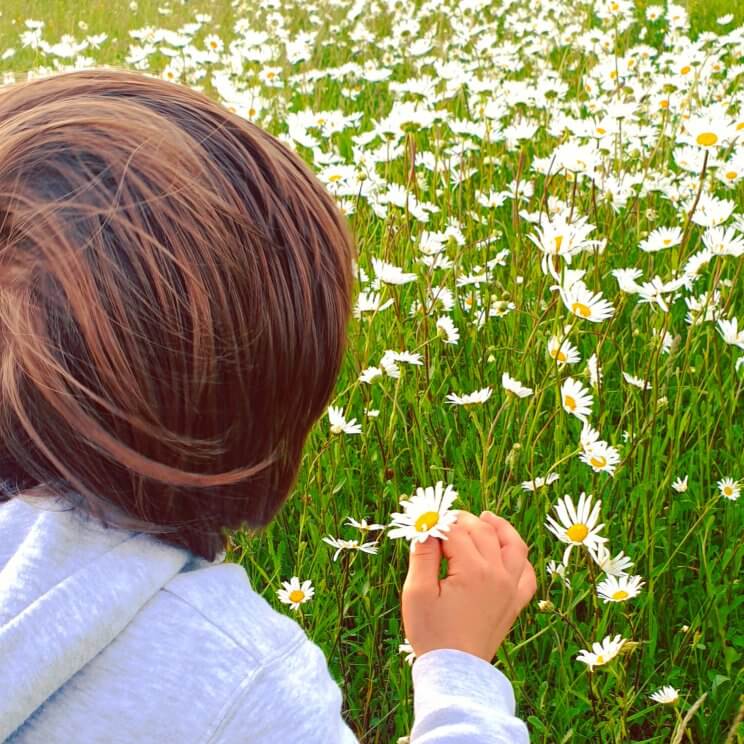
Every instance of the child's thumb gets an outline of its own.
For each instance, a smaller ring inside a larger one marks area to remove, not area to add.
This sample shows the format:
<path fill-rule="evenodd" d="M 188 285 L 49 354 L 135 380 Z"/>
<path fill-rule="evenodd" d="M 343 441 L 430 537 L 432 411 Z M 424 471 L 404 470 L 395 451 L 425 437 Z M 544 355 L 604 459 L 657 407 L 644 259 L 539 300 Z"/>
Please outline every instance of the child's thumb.
<path fill-rule="evenodd" d="M 440 540 L 429 536 L 424 542 L 412 542 L 408 574 L 406 582 L 412 588 L 433 588 L 438 586 L 439 574 L 442 554 Z"/>

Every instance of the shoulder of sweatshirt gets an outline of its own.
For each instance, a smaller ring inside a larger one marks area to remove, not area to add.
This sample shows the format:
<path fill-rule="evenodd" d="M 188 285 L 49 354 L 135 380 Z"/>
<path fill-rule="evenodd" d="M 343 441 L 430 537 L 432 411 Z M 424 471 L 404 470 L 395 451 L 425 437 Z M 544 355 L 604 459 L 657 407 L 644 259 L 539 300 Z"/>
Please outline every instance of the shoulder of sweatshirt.
<path fill-rule="evenodd" d="M 228 637 L 251 656 L 258 665 L 268 662 L 288 644 L 298 643 L 307 636 L 296 621 L 278 612 L 259 594 L 252 587 L 245 569 L 237 563 L 216 564 L 204 564 L 196 569 L 179 573 L 162 588 L 161 592 L 173 595 L 208 622 L 220 633 Z"/>

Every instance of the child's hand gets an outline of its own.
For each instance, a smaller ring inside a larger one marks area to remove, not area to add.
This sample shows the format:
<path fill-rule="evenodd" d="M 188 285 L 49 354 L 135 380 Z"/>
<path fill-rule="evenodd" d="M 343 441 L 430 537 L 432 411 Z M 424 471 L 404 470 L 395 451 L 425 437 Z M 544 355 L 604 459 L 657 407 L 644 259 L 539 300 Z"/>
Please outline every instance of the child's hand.
<path fill-rule="evenodd" d="M 417 543 L 410 557 L 409 570 L 402 590 L 402 615 L 406 637 L 418 657 L 430 650 L 445 648 L 465 651 L 491 662 L 517 617 L 536 592 L 535 572 L 527 557 L 528 548 L 518 533 L 506 520 L 488 512 L 483 512 L 480 518 L 460 509 L 456 523 L 451 527 L 446 540 L 430 537 L 422 543 Z M 438 577 L 442 555 L 448 560 L 448 576 L 440 581 Z"/>

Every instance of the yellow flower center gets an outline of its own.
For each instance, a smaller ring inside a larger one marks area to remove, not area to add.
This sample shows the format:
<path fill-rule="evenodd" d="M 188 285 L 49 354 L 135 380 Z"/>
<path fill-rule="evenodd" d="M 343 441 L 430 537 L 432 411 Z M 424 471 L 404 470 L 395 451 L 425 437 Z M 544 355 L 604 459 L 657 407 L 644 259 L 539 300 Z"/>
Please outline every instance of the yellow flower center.
<path fill-rule="evenodd" d="M 610 5 L 611 10 L 616 12 L 619 8 L 619 4 L 615 2 L 612 2 Z"/>
<path fill-rule="evenodd" d="M 597 457 L 598 456 L 593 456 L 590 460 L 590 464 L 597 468 L 602 468 L 607 465 L 607 461 L 605 457 L 601 456 Z"/>
<path fill-rule="evenodd" d="M 561 362 L 566 362 L 567 358 L 566 354 L 559 349 L 553 353 L 553 357 L 557 360 Z"/>
<path fill-rule="evenodd" d="M 736 127 L 736 131 L 740 131 L 744 130 L 744 121 L 737 123 Z"/>
<path fill-rule="evenodd" d="M 586 538 L 589 533 L 589 528 L 584 523 L 575 523 L 566 532 L 567 537 L 574 542 L 580 543 Z"/>
<path fill-rule="evenodd" d="M 716 144 L 718 140 L 718 136 L 712 132 L 703 132 L 697 136 L 696 141 L 698 145 L 705 146 L 711 146 Z"/>
<path fill-rule="evenodd" d="M 663 245 L 667 246 L 671 244 L 671 239 L 665 239 L 662 241 Z"/>
<path fill-rule="evenodd" d="M 621 601 L 629 597 L 629 593 L 623 590 L 618 590 L 612 594 L 612 599 L 617 601 Z"/>
<path fill-rule="evenodd" d="M 669 105 L 669 101 L 667 99 L 663 99 L 660 103 L 660 108 L 664 109 L 668 109 Z"/>
<path fill-rule="evenodd" d="M 605 129 L 602 127 L 597 127 L 596 130 L 597 133 L 601 135 L 603 135 L 606 133 L 606 129 Z"/>
<path fill-rule="evenodd" d="M 331 433 L 335 434 L 339 434 L 343 431 L 341 426 L 337 424 L 333 424 L 330 428 Z"/>
<path fill-rule="evenodd" d="M 689 65 L 685 65 L 680 69 L 680 73 L 684 75 L 688 74 L 691 70 L 691 68 Z"/>
<path fill-rule="evenodd" d="M 329 181 L 334 182 L 341 180 L 342 176 L 339 174 L 334 174 L 330 176 L 329 177 Z"/>
<path fill-rule="evenodd" d="M 430 511 L 422 514 L 418 517 L 415 523 L 415 528 L 417 532 L 427 531 L 433 528 L 439 521 L 439 513 L 435 511 Z"/>
<path fill-rule="evenodd" d="M 572 411 L 576 409 L 576 402 L 574 398 L 567 394 L 564 398 L 564 405 Z"/>
<path fill-rule="evenodd" d="M 254 107 L 250 107 L 248 111 L 249 118 L 251 118 L 255 116 L 257 112 L 255 108 Z"/>
<path fill-rule="evenodd" d="M 587 318 L 591 316 L 591 309 L 585 304 L 578 302 L 574 302 L 571 309 L 574 313 L 583 317 Z"/>
<path fill-rule="evenodd" d="M 272 71 L 268 71 L 270 72 L 267 72 L 267 77 L 268 79 L 272 79 L 275 75 L 276 74 Z"/>
<path fill-rule="evenodd" d="M 598 655 L 596 659 L 596 663 L 599 665 L 604 664 L 605 662 L 604 658 L 602 655 Z"/>
<path fill-rule="evenodd" d="M 559 235 L 554 238 L 555 248 L 555 253 L 559 252 L 562 245 L 563 239 L 563 235 Z"/>
<path fill-rule="evenodd" d="M 291 602 L 295 602 L 296 603 L 300 602 L 304 599 L 305 595 L 303 591 L 298 589 L 291 591 L 288 596 Z"/>
<path fill-rule="evenodd" d="M 609 75 L 611 79 L 615 79 L 617 76 L 617 72 L 614 70 L 612 70 Z"/>
<path fill-rule="evenodd" d="M 210 44 L 210 45 L 213 49 L 217 48 L 217 43 L 215 41 L 211 41 Z"/>
<path fill-rule="evenodd" d="M 733 495 L 733 491 L 734 492 L 732 487 L 728 485 L 727 485 L 723 487 L 723 492 L 726 496 L 730 496 Z"/>
<path fill-rule="evenodd" d="M 725 177 L 729 180 L 735 180 L 737 176 L 737 172 L 735 171 L 729 171 L 725 173 Z"/>

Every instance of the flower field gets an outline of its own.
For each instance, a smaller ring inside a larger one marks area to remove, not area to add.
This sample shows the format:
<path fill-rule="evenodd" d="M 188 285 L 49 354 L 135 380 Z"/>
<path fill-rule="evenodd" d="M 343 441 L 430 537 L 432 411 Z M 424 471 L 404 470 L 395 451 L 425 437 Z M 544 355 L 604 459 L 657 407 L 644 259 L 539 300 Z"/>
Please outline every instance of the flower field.
<path fill-rule="evenodd" d="M 363 742 L 394 742 L 412 725 L 411 654 L 401 627 L 399 599 L 411 541 L 446 532 L 456 509 L 491 510 L 506 517 L 527 541 L 538 578 L 537 596 L 523 612 L 495 662 L 513 682 L 519 716 L 528 722 L 532 742 L 690 742 L 705 744 L 744 742 L 744 497 L 744 8 L 733 0 L 685 5 L 610 0 L 595 2 L 492 0 L 295 0 L 52 3 L 6 0 L 0 7 L 0 83 L 66 69 L 110 65 L 134 69 L 196 88 L 273 133 L 302 155 L 348 215 L 358 246 L 357 285 L 345 364 L 328 412 L 311 433 L 295 490 L 275 521 L 264 532 L 234 534 L 227 559 L 242 563 L 254 587 L 276 608 L 293 616 L 324 651 L 344 695 L 346 718 Z"/>

